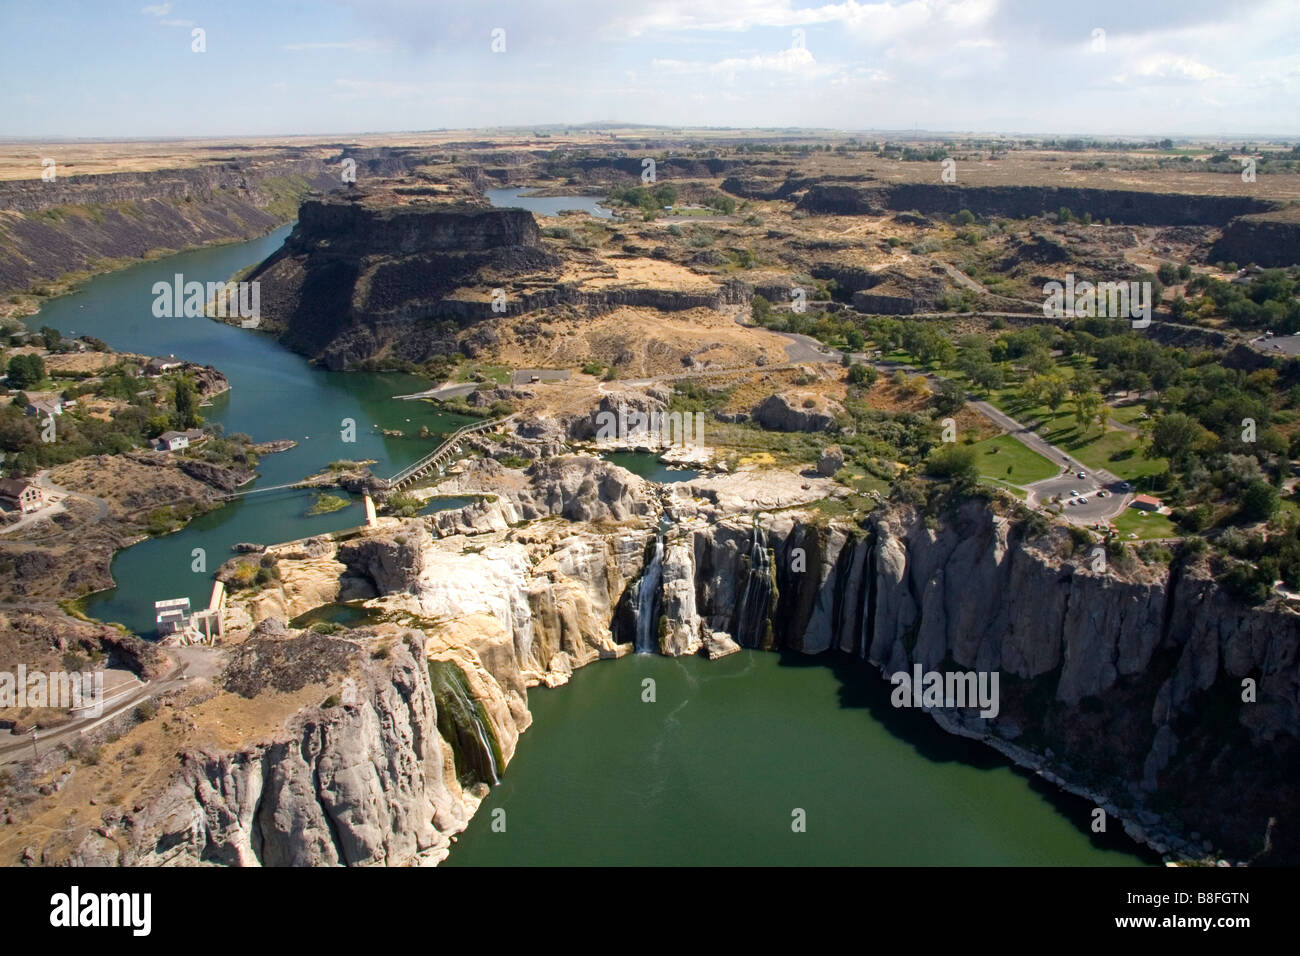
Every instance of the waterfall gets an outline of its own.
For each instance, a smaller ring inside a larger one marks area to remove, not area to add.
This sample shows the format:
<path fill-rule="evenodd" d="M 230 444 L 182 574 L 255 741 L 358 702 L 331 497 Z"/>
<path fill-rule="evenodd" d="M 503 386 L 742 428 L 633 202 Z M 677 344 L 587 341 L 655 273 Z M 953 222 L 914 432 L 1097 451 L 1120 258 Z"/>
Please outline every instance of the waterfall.
<path fill-rule="evenodd" d="M 487 768 L 490 778 L 490 784 L 494 786 L 499 784 L 499 773 L 493 747 L 488 740 L 482 718 L 478 712 L 478 708 L 472 708 L 474 726 L 482 754 L 486 756 Z"/>
<path fill-rule="evenodd" d="M 430 660 L 428 667 L 435 700 L 438 730 L 452 747 L 458 777 L 464 786 L 475 781 L 483 781 L 495 786 L 499 783 L 501 764 L 499 743 L 483 705 L 473 697 L 467 680 L 462 670 L 454 662 Z"/>
<path fill-rule="evenodd" d="M 659 592 L 662 573 L 662 563 L 664 548 L 664 539 L 662 531 L 657 534 L 654 552 L 651 559 L 644 572 L 639 585 L 637 597 L 636 630 L 634 649 L 638 653 L 652 653 L 658 650 L 657 618 L 654 612 L 659 600 Z"/>
<path fill-rule="evenodd" d="M 767 630 L 773 596 L 771 556 L 768 547 L 767 536 L 755 517 L 753 527 L 749 560 L 749 568 L 741 598 L 735 638 L 742 647 L 760 647 Z"/>

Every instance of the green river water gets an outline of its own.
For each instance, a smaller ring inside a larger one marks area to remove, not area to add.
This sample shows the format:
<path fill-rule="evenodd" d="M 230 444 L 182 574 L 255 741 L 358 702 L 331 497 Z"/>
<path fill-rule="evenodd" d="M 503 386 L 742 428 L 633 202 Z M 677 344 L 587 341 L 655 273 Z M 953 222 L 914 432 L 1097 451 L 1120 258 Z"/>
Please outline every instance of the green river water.
<path fill-rule="evenodd" d="M 1096 837 L 1088 833 L 1089 806 L 1039 784 L 981 745 L 947 736 L 924 714 L 890 708 L 887 685 L 859 662 L 829 655 L 815 659 L 747 651 L 714 662 L 639 656 L 591 664 L 560 689 L 529 691 L 535 724 L 522 738 L 515 758 L 445 864 L 1043 864 L 1136 865 L 1146 862 L 1122 836 Z M 29 324 L 100 337 L 118 350 L 179 357 L 216 366 L 229 377 L 233 390 L 202 411 L 208 419 L 261 440 L 294 438 L 297 449 L 263 458 L 255 488 L 299 479 L 336 459 L 377 458 L 377 474 L 390 474 L 431 450 L 437 439 L 384 438 L 376 426 L 447 433 L 465 422 L 424 403 L 392 401 L 391 396 L 428 387 L 409 375 L 322 372 L 265 335 L 198 318 L 154 319 L 152 283 L 182 273 L 186 280 L 221 281 L 278 248 L 288 228 L 254 241 L 185 253 L 93 279 L 77 294 L 52 301 Z M 360 506 L 307 518 L 311 495 L 287 490 L 241 500 L 201 517 L 178 533 L 120 551 L 112 564 L 117 587 L 87 600 L 88 613 L 153 636 L 153 601 L 183 595 L 205 604 L 214 571 L 237 541 L 275 542 L 361 524 Z M 669 481 L 690 475 L 631 459 L 641 473 Z M 322 619 L 362 619 L 360 610 L 323 609 Z M 344 443 L 339 432 L 343 418 L 356 420 L 356 443 Z M 193 548 L 205 548 L 208 572 L 191 571 Z M 796 808 L 806 813 L 806 832 L 791 830 Z M 655 680 L 655 703 L 642 702 L 646 678 Z M 492 830 L 497 809 L 506 811 L 504 833 Z"/>

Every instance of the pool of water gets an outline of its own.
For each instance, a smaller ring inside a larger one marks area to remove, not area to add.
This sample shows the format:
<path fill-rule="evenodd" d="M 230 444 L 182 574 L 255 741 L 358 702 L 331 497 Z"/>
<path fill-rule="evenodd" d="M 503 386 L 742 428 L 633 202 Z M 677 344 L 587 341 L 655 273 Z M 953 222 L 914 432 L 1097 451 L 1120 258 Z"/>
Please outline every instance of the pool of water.
<path fill-rule="evenodd" d="M 746 650 L 717 661 L 639 655 L 587 665 L 564 688 L 528 691 L 534 722 L 521 738 L 515 757 L 457 842 L 444 865 L 1053 865 L 1134 866 L 1153 861 L 1121 835 L 1097 836 L 1089 831 L 1091 804 L 1061 794 L 1011 766 L 982 744 L 947 735 L 924 713 L 891 708 L 888 684 L 855 659 L 834 654 L 813 658 Z M 504 810 L 505 832 L 492 828 L 495 810 Z M 654 702 L 646 702 L 646 680 L 653 681 Z"/>
<path fill-rule="evenodd" d="M 662 462 L 657 454 L 646 452 L 613 452 L 602 455 L 606 460 L 648 480 L 659 483 L 673 483 L 689 481 L 699 476 L 699 472 L 691 469 L 671 467 Z"/>
<path fill-rule="evenodd" d="M 498 188 L 486 190 L 486 195 L 492 206 L 524 208 L 536 214 L 550 217 L 566 210 L 581 210 L 595 217 L 606 219 L 615 218 L 611 209 L 599 205 L 600 197 L 584 196 L 541 197 L 527 195 L 529 189 L 513 188 Z"/>

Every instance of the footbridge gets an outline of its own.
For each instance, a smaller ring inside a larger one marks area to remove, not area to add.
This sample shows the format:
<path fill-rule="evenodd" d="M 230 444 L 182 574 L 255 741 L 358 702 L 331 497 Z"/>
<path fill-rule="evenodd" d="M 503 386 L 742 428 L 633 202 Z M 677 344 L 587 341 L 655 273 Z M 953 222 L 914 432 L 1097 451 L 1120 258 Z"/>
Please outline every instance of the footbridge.
<path fill-rule="evenodd" d="M 511 415 L 500 418 L 480 421 L 463 427 L 454 432 L 432 452 L 418 461 L 397 473 L 388 480 L 389 490 L 395 491 L 434 472 L 439 471 L 454 459 L 460 451 L 460 443 L 471 434 L 492 430 L 515 417 Z"/>

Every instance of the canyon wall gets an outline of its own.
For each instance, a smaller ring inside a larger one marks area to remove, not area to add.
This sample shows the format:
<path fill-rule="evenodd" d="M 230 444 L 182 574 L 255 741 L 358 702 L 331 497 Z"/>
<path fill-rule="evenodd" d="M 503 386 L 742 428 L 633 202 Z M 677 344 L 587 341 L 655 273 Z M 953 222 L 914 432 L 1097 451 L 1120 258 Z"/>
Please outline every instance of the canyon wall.
<path fill-rule="evenodd" d="M 1078 216 L 1090 212 L 1095 222 L 1110 219 L 1113 223 L 1148 225 L 1225 225 L 1235 217 L 1274 210 L 1276 203 L 1249 197 L 1180 194 L 1053 186 L 962 186 L 937 183 L 873 185 L 818 183 L 810 186 L 796 205 L 811 213 L 886 215 L 892 212 L 914 210 L 924 214 L 950 216 L 965 208 L 976 215 L 1021 218 L 1054 213 L 1064 206 Z"/>
<path fill-rule="evenodd" d="M 690 604 L 664 596 L 664 606 L 678 614 L 691 606 L 695 620 L 677 620 L 665 653 L 692 653 L 718 630 L 745 644 L 815 654 L 835 650 L 864 659 L 887 675 L 910 669 L 1000 671 L 1002 712 L 990 721 L 965 713 L 956 720 L 975 736 L 1009 741 L 1037 755 L 1052 754 L 1055 775 L 1108 797 L 1128 817 L 1177 821 L 1161 839 L 1166 846 L 1194 831 L 1241 860 L 1262 852 L 1269 833 L 1272 860 L 1300 860 L 1300 786 L 1300 617 L 1288 609 L 1247 609 L 1228 596 L 1199 564 L 1094 572 L 1087 552 L 1071 557 L 1063 533 L 1026 541 L 1024 528 L 975 502 L 935 528 L 908 512 L 878 512 L 862 530 L 806 523 L 796 515 L 775 515 L 758 541 L 745 520 L 726 519 L 677 550 L 696 586 Z M 770 629 L 744 620 L 749 588 L 771 596 Z M 755 547 L 768 546 L 760 581 L 754 582 Z M 1256 699 L 1242 702 L 1247 679 Z"/>
<path fill-rule="evenodd" d="M 255 238 L 292 219 L 298 202 L 312 189 L 328 190 L 339 186 L 338 169 L 312 157 L 259 162 L 239 161 L 183 169 L 61 177 L 49 183 L 38 179 L 0 182 L 0 210 L 11 214 L 0 216 L 0 293 L 25 290 L 69 273 L 101 270 L 109 260 L 138 259 L 163 250 L 174 250 L 216 242 Z"/>
<path fill-rule="evenodd" d="M 1210 257 L 1212 261 L 1236 262 L 1240 267 L 1252 263 L 1265 268 L 1283 267 L 1300 263 L 1300 216 L 1292 209 L 1280 213 L 1245 216 L 1234 220 L 1227 225 L 1221 237 L 1211 248 Z"/>

